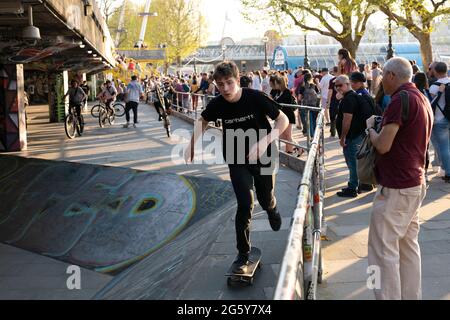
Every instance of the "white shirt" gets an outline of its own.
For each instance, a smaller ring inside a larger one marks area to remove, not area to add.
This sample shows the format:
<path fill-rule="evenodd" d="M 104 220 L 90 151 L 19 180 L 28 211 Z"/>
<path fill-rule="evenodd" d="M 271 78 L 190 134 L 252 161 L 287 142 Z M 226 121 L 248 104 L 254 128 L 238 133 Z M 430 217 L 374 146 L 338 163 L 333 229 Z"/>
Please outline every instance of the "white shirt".
<path fill-rule="evenodd" d="M 260 91 L 262 90 L 260 78 L 258 76 L 254 75 L 252 79 L 252 87 L 254 90 L 258 90 Z"/>
<path fill-rule="evenodd" d="M 267 77 L 262 80 L 262 91 L 266 93 L 268 95 L 270 95 L 271 90 L 269 77 Z"/>
<path fill-rule="evenodd" d="M 438 107 L 436 107 L 435 118 L 435 123 L 439 122 L 444 119 L 445 119 L 445 117 Z M 430 93 L 433 97 L 433 98 L 438 95 L 440 85 L 436 84 L 433 84 L 430 88 Z M 438 104 L 444 111 L 445 103 L 446 105 L 445 97 L 445 93 L 443 93 L 438 103 Z M 438 79 L 437 83 L 438 82 L 443 84 L 447 84 L 450 83 L 450 77 L 445 77 L 447 78 Z"/>
<path fill-rule="evenodd" d="M 128 98 L 127 99 L 128 101 L 135 102 L 139 103 L 140 99 L 140 97 L 143 93 L 142 86 L 136 81 L 131 81 L 129 85 L 127 87 Z"/>
<path fill-rule="evenodd" d="M 329 84 L 331 79 L 333 79 L 333 77 L 331 74 L 327 73 L 321 80 L 319 84 L 320 89 L 321 93 L 321 97 L 324 99 L 327 99 L 329 90 Z"/>

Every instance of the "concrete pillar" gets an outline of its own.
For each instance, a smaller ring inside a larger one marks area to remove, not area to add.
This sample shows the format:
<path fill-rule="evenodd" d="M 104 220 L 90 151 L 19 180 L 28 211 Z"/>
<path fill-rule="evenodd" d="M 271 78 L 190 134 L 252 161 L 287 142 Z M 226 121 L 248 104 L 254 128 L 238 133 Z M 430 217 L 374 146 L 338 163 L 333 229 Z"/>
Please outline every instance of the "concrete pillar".
<path fill-rule="evenodd" d="M 27 146 L 26 116 L 24 102 L 24 84 L 23 65 L 9 64 L 11 65 L 0 65 L 0 151 L 7 151 L 9 152 L 25 150 Z"/>

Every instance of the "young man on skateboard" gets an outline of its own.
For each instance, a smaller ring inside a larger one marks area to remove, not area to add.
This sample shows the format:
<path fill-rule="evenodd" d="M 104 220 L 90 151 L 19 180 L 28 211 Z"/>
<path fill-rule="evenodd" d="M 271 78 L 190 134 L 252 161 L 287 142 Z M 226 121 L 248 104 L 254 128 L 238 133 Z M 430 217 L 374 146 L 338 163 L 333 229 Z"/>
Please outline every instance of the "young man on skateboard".
<path fill-rule="evenodd" d="M 221 119 L 223 123 L 223 153 L 225 160 L 229 167 L 230 176 L 238 204 L 235 226 L 236 230 L 237 247 L 239 254 L 234 264 L 233 272 L 239 274 L 246 274 L 248 270 L 251 247 L 250 242 L 250 227 L 251 217 L 254 205 L 252 190 L 255 186 L 257 199 L 262 207 L 267 213 L 271 227 L 274 231 L 280 231 L 282 220 L 276 206 L 276 200 L 274 194 L 275 176 L 274 161 L 277 154 L 276 143 L 272 143 L 287 129 L 289 122 L 287 116 L 279 110 L 279 105 L 263 93 L 255 90 L 240 87 L 238 66 L 232 62 L 224 62 L 217 65 L 213 76 L 221 95 L 215 98 L 209 103 L 196 124 L 190 145 L 186 149 L 185 158 L 187 163 L 192 162 L 194 158 L 194 147 L 198 139 L 202 137 L 209 123 Z M 273 130 L 267 117 L 276 121 Z"/>

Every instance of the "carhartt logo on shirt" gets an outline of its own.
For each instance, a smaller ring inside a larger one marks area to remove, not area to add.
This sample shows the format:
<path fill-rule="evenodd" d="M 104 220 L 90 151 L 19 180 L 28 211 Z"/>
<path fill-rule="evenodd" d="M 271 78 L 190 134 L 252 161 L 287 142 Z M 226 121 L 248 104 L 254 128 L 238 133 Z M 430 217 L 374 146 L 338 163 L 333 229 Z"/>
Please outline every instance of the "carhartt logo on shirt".
<path fill-rule="evenodd" d="M 225 125 L 226 124 L 229 124 L 240 123 L 248 121 L 252 119 L 254 119 L 254 115 L 252 114 L 244 117 L 227 120 L 224 120 Z"/>

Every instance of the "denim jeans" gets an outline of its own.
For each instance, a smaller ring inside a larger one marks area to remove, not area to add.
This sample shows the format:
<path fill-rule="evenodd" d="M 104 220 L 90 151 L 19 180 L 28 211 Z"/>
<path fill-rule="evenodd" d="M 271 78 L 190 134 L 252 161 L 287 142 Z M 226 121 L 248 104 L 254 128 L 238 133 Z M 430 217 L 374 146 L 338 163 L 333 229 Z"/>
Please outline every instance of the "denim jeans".
<path fill-rule="evenodd" d="M 310 117 L 310 130 L 311 140 L 314 137 L 317 123 L 318 112 L 314 111 L 310 111 L 309 113 Z"/>
<path fill-rule="evenodd" d="M 444 118 L 444 119 L 434 123 L 431 140 L 432 138 L 433 147 L 437 149 L 441 163 L 441 167 L 445 172 L 446 176 L 450 176 L 450 124 L 448 120 Z"/>
<path fill-rule="evenodd" d="M 349 178 L 348 187 L 353 190 L 357 190 L 359 182 L 357 171 L 357 159 L 356 155 L 360 148 L 363 140 L 363 135 L 358 136 L 352 139 L 346 138 L 346 147 L 343 148 L 344 157 L 350 174 Z"/>

